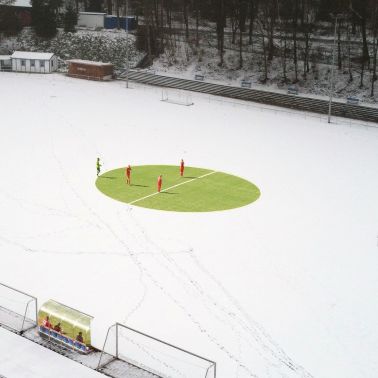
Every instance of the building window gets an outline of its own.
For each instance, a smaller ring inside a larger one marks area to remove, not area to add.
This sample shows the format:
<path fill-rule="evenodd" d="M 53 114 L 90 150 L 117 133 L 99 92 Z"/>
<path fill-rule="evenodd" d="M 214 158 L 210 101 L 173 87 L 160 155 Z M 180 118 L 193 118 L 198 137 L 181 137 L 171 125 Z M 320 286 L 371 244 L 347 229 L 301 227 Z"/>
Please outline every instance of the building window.
<path fill-rule="evenodd" d="M 24 67 L 26 66 L 26 61 L 25 60 L 21 60 L 21 66 Z"/>
<path fill-rule="evenodd" d="M 33 69 L 35 66 L 35 60 L 30 60 L 30 65 Z"/>
<path fill-rule="evenodd" d="M 41 60 L 40 63 L 40 67 L 43 68 L 45 67 L 45 61 Z"/>

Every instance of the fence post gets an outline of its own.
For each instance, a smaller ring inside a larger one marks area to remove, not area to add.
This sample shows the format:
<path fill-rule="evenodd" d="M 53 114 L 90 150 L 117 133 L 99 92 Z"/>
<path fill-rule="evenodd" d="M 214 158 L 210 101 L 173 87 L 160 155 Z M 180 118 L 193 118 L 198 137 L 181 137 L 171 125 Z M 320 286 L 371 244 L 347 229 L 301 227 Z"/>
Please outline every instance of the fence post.
<path fill-rule="evenodd" d="M 119 347 L 118 342 L 119 342 L 118 338 L 118 334 L 119 330 L 118 323 L 116 323 L 116 357 L 118 360 L 119 354 Z"/>

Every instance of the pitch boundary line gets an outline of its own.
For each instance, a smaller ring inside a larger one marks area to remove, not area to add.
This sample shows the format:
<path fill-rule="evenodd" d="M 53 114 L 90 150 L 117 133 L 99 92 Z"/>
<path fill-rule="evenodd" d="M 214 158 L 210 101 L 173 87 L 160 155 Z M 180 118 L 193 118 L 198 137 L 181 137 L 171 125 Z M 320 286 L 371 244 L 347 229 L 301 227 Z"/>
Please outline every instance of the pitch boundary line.
<path fill-rule="evenodd" d="M 135 200 L 129 203 L 129 205 L 131 205 L 135 203 L 143 200 L 156 195 L 162 192 L 164 192 L 179 186 L 186 184 L 195 180 L 197 180 L 215 173 L 217 173 L 217 171 L 212 171 L 196 178 L 191 179 L 186 181 L 172 186 L 165 189 L 161 190 L 161 192 L 156 192 L 141 198 Z"/>

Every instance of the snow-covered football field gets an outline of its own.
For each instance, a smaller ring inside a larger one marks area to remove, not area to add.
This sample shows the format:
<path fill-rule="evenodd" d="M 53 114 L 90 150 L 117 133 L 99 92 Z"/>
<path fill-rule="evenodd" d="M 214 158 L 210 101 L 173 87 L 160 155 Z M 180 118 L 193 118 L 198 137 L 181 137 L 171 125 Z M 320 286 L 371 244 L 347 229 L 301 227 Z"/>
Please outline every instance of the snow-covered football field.
<path fill-rule="evenodd" d="M 118 321 L 216 361 L 218 378 L 276 377 L 353 378 L 372 378 L 378 375 L 378 129 L 355 125 L 329 124 L 312 119 L 214 100 L 198 95 L 193 96 L 194 106 L 180 106 L 161 102 L 160 89 L 131 84 L 131 90 L 122 82 L 101 83 L 68 78 L 61 75 L 39 75 L 0 73 L 0 168 L 0 281 L 37 296 L 42 302 L 51 298 L 93 315 L 93 344 L 101 348 L 108 326 Z M 126 165 L 159 164 L 177 164 L 182 157 L 187 165 L 217 170 L 240 176 L 256 184 L 262 190 L 260 199 L 248 206 L 228 211 L 205 213 L 164 212 L 129 206 L 104 196 L 95 187 L 97 155 L 103 160 L 105 171 Z"/>

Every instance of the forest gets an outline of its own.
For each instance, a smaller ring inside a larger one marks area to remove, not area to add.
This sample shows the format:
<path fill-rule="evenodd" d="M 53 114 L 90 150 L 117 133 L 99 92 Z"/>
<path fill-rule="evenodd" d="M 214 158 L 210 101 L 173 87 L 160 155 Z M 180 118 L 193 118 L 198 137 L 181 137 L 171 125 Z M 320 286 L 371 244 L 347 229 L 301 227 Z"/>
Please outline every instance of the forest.
<path fill-rule="evenodd" d="M 33 9 L 42 3 L 49 4 L 55 8 L 55 14 L 63 7 L 68 12 L 77 11 L 99 11 L 119 16 L 132 15 L 138 19 L 138 28 L 135 33 L 138 49 L 146 53 L 145 66 L 149 65 L 158 57 L 165 54 L 172 65 L 176 63 L 178 54 L 194 57 L 200 62 L 204 54 L 211 49 L 216 52 L 217 67 L 228 67 L 235 70 L 248 70 L 253 66 L 258 67 L 260 73 L 259 82 L 263 84 L 270 80 L 273 72 L 276 79 L 283 83 L 307 82 L 309 76 L 316 79 L 319 71 L 326 72 L 325 79 L 330 80 L 332 67 L 356 88 L 363 88 L 374 100 L 377 64 L 378 0 L 168 0 L 68 0 L 67 4 L 59 0 L 32 0 Z M 226 57 L 231 55 L 233 64 L 229 64 Z M 72 26 L 66 30 L 72 30 Z"/>
<path fill-rule="evenodd" d="M 140 30 L 141 42 L 151 58 L 168 49 L 175 43 L 178 34 L 191 48 L 198 49 L 204 40 L 209 40 L 209 34 L 215 37 L 220 66 L 224 65 L 225 46 L 232 46 L 238 57 L 238 67 L 243 68 L 245 52 L 252 52 L 260 61 L 263 68 L 262 83 L 268 79 L 269 66 L 275 57 L 280 61 L 281 79 L 285 82 L 289 81 L 289 70 L 291 74 L 290 81 L 306 80 L 306 76 L 316 64 L 334 64 L 339 71 L 347 72 L 350 81 L 357 80 L 362 88 L 368 75 L 371 88 L 371 96 L 374 96 L 374 84 L 376 80 L 378 16 L 378 0 L 372 0 L 232 0 L 130 0 L 130 5 L 136 14 L 142 18 Z M 115 8 L 119 7 L 120 3 L 115 3 Z M 112 7 L 113 3 L 106 6 Z"/>

